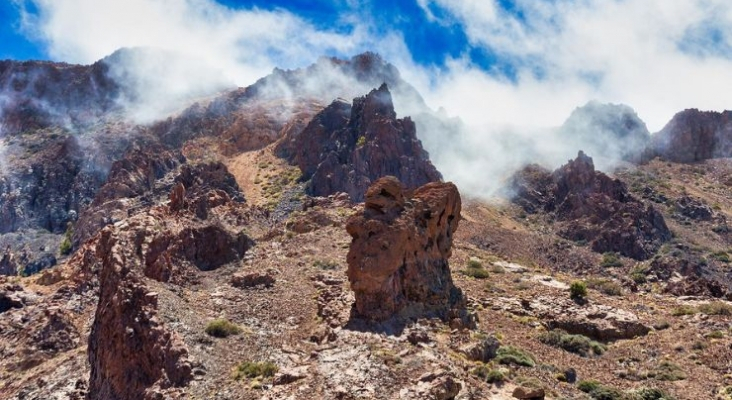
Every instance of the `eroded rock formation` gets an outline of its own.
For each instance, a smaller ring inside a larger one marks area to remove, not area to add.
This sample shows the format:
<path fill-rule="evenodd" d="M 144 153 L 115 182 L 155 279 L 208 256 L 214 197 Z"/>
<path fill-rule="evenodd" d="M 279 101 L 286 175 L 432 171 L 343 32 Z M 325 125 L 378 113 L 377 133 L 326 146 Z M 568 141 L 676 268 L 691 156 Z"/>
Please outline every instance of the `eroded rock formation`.
<path fill-rule="evenodd" d="M 405 310 L 408 316 L 410 311 L 442 318 L 457 326 L 471 325 L 471 321 L 465 310 L 465 298 L 460 290 L 453 283 L 448 262 L 451 252 L 453 237 L 460 221 L 461 199 L 456 186 L 451 183 L 430 183 L 419 188 L 410 197 L 397 178 L 388 176 L 377 180 L 366 192 L 364 210 L 349 218 L 346 228 L 353 239 L 347 256 L 348 266 L 347 274 L 352 289 L 355 293 L 355 311 L 358 316 L 370 320 L 383 321 Z"/>
<path fill-rule="evenodd" d="M 128 245 L 125 237 L 117 233 L 111 228 L 106 228 L 101 234 L 96 250 L 96 256 L 101 262 L 99 303 L 90 335 L 88 355 L 91 366 L 88 399 L 160 399 L 158 390 L 186 384 L 193 376 L 187 350 L 181 338 L 175 333 L 166 328 L 157 315 L 157 294 L 147 288 L 140 272 L 125 250 Z"/>
<path fill-rule="evenodd" d="M 300 168 L 304 179 L 310 179 L 308 190 L 314 196 L 325 196 L 338 192 L 347 192 L 354 201 L 362 201 L 367 188 L 378 178 L 389 175 L 397 177 L 405 187 L 412 189 L 427 183 L 440 180 L 441 176 L 429 160 L 428 155 L 417 138 L 415 124 L 409 117 L 397 119 L 388 87 L 384 84 L 378 89 L 372 90 L 368 95 L 354 99 L 352 106 L 341 100 L 335 101 L 320 113 L 316 115 L 303 131 L 286 137 L 277 149 L 278 153 Z"/>
<path fill-rule="evenodd" d="M 649 156 L 659 156 L 666 160 L 675 162 L 688 163 L 714 158 L 732 157 L 732 111 L 717 112 L 709 111 L 701 111 L 697 109 L 688 109 L 676 114 L 670 122 L 659 132 L 653 136 Z"/>
<path fill-rule="evenodd" d="M 592 159 L 580 151 L 578 157 L 552 173 L 540 167 L 534 166 L 528 167 L 513 176 L 512 185 L 515 195 L 514 201 L 530 213 L 541 211 L 552 213 L 558 221 L 557 225 L 559 235 L 568 239 L 588 243 L 594 251 L 602 253 L 607 252 L 617 252 L 625 256 L 640 260 L 644 260 L 654 255 L 662 243 L 670 240 L 671 234 L 661 214 L 651 205 L 646 205 L 633 197 L 628 191 L 624 183 L 595 170 Z"/>

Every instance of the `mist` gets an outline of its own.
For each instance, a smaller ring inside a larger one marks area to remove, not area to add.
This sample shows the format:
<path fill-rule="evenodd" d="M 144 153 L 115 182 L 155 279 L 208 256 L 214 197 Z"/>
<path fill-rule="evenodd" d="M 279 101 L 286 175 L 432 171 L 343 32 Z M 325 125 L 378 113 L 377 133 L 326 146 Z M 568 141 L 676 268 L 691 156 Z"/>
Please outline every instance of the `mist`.
<path fill-rule="evenodd" d="M 399 68 L 402 78 L 417 89 L 419 96 L 404 88 L 392 88 L 398 116 L 412 116 L 417 124 L 418 134 L 438 170 L 472 196 L 491 197 L 514 170 L 531 161 L 553 169 L 576 155 L 578 149 L 585 150 L 606 172 L 623 162 L 645 140 L 629 141 L 630 146 L 617 148 L 617 132 L 609 132 L 604 121 L 625 113 L 635 115 L 644 127 L 640 131 L 658 132 L 677 111 L 692 107 L 711 110 L 729 109 L 729 100 L 719 88 L 732 87 L 732 43 L 732 6 L 725 0 L 692 0 L 680 3 L 657 0 L 631 0 L 612 2 L 598 0 L 516 1 L 511 13 L 498 0 L 415 0 L 433 22 L 462 29 L 472 49 L 492 54 L 498 62 L 493 66 L 477 65 L 467 54 L 447 57 L 440 66 L 417 64 L 400 32 L 378 26 L 378 16 L 367 14 L 354 2 L 343 3 L 342 18 L 351 29 L 332 30 L 318 26 L 286 10 L 230 9 L 210 0 L 133 0 L 122 2 L 83 0 L 20 0 L 19 7 L 35 6 L 37 13 L 25 12 L 22 23 L 25 34 L 44 44 L 46 52 L 53 60 L 89 64 L 127 46 L 162 50 L 160 57 L 144 52 L 120 52 L 111 57 L 113 75 L 124 80 L 129 87 L 120 101 L 135 121 L 150 122 L 182 107 L 188 99 L 212 95 L 225 88 L 250 85 L 276 68 L 292 69 L 308 66 L 321 55 L 347 57 L 371 49 Z M 338 96 L 350 100 L 371 90 L 333 69 L 329 63 L 318 62 L 317 71 L 302 89 L 327 102 Z M 577 116 L 571 124 L 564 124 L 576 108 L 592 102 L 630 105 L 609 112 L 612 116 Z M 295 98 L 300 94 L 284 82 L 271 79 L 265 92 L 284 98 Z"/>

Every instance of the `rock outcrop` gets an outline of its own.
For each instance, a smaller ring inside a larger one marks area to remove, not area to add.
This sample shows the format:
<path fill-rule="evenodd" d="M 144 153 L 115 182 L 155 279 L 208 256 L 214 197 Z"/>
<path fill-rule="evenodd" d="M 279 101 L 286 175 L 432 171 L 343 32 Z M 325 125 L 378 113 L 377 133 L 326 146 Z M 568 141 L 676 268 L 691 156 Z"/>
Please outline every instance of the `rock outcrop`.
<path fill-rule="evenodd" d="M 461 199 L 457 189 L 453 183 L 430 183 L 419 188 L 410 197 L 396 177 L 385 177 L 376 181 L 367 191 L 364 210 L 349 218 L 346 228 L 353 239 L 347 256 L 348 266 L 347 274 L 352 289 L 355 293 L 355 312 L 357 316 L 370 320 L 383 321 L 403 312 L 408 316 L 412 312 L 439 317 L 455 326 L 468 326 L 473 323 L 465 310 L 466 301 L 460 289 L 453 284 L 448 262 L 454 234 L 460 221 Z"/>
<path fill-rule="evenodd" d="M 406 187 L 412 189 L 427 183 L 440 180 L 441 176 L 429 160 L 428 155 L 417 138 L 415 124 L 409 117 L 397 119 L 388 87 L 384 84 L 378 89 L 373 90 L 365 96 L 354 99 L 352 106 L 341 100 L 335 101 L 313 119 L 303 131 L 285 138 L 277 149 L 277 153 L 302 169 L 304 179 L 309 180 L 308 191 L 314 196 L 325 196 L 338 192 L 346 192 L 355 201 L 362 201 L 367 188 L 378 178 L 389 175 L 397 177 Z"/>
<path fill-rule="evenodd" d="M 69 126 L 84 125 L 94 121 L 103 114 L 118 107 L 116 100 L 120 90 L 119 85 L 108 76 L 109 65 L 103 60 L 87 66 L 41 61 L 17 61 L 5 60 L 0 62 L 0 136 L 16 134 L 31 129 L 45 128 L 52 125 Z"/>
<path fill-rule="evenodd" d="M 615 104 L 604 104 L 592 101 L 583 106 L 575 109 L 560 129 L 560 134 L 564 140 L 577 146 L 573 151 L 585 150 L 592 154 L 614 161 L 625 160 L 637 160 L 650 141 L 650 134 L 645 124 L 630 106 Z"/>
<path fill-rule="evenodd" d="M 150 291 L 144 283 L 142 275 L 125 250 L 128 244 L 124 237 L 109 227 L 102 232 L 96 248 L 96 257 L 101 261 L 99 301 L 89 339 L 88 355 L 91 366 L 88 399 L 161 399 L 159 391 L 172 387 L 185 385 L 193 377 L 187 350 L 181 338 L 162 323 L 157 315 L 157 293 Z"/>
<path fill-rule="evenodd" d="M 707 111 L 701 111 L 697 109 L 688 109 L 676 114 L 670 122 L 659 132 L 654 135 L 648 153 L 649 157 L 659 156 L 666 160 L 675 162 L 690 163 L 715 158 L 732 157 L 732 111 L 717 112 Z"/>
<path fill-rule="evenodd" d="M 588 243 L 595 252 L 615 252 L 639 260 L 644 260 L 655 254 L 661 244 L 671 239 L 671 234 L 662 215 L 652 205 L 646 205 L 632 196 L 628 191 L 624 183 L 595 170 L 592 159 L 580 151 L 578 157 L 552 173 L 540 167 L 531 166 L 516 174 L 513 178 L 511 184 L 515 194 L 514 201 L 530 213 L 541 211 L 551 213 L 556 217 L 559 235 L 570 240 Z"/>

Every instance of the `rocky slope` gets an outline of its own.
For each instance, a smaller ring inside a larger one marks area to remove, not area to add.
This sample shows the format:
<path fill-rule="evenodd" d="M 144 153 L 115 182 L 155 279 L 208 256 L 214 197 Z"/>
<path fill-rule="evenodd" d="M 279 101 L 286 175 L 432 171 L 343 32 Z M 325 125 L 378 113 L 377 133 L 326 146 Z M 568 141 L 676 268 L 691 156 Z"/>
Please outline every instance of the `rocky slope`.
<path fill-rule="evenodd" d="M 276 72 L 250 87 L 225 91 L 146 126 L 111 118 L 83 129 L 53 125 L 40 129 L 30 120 L 22 134 L 4 137 L 1 209 L 5 230 L 0 245 L 0 398 L 15 399 L 316 399 L 320 398 L 435 399 L 532 398 L 691 399 L 714 398 L 730 390 L 732 336 L 729 331 L 732 237 L 727 221 L 732 215 L 732 163 L 721 157 L 690 164 L 653 160 L 605 174 L 596 171 L 592 159 L 582 154 L 554 172 L 530 165 L 512 180 L 516 203 L 463 198 L 454 184 L 435 182 L 440 177 L 422 149 L 414 123 L 395 114 L 404 91 L 397 71 L 372 53 L 347 60 L 323 59 L 306 69 Z M 330 75 L 321 92 L 311 84 Z M 34 268 L 44 254 L 56 260 Z M 68 238 L 68 257 L 57 250 Z M 379 177 L 394 174 L 406 185 Z M 38 273 L 18 277 L 19 269 Z M 356 98 L 351 105 L 335 97 Z"/>
<path fill-rule="evenodd" d="M 592 159 L 580 151 L 576 159 L 563 166 L 552 173 L 537 167 L 530 167 L 518 173 L 512 180 L 512 187 L 516 194 L 515 201 L 528 212 L 542 211 L 553 214 L 558 222 L 555 226 L 559 235 L 572 241 L 586 243 L 595 251 L 600 253 L 614 252 L 639 260 L 645 260 L 654 255 L 661 245 L 671 239 L 671 233 L 668 229 L 663 217 L 653 206 L 644 204 L 632 196 L 622 181 L 613 179 L 601 172 L 595 171 Z"/>

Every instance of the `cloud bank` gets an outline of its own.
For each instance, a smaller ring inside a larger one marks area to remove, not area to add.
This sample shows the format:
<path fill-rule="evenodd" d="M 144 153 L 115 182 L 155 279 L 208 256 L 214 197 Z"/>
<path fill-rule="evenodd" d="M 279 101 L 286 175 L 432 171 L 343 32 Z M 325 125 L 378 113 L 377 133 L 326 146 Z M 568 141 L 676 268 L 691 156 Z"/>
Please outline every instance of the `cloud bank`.
<path fill-rule="evenodd" d="M 461 29 L 467 39 L 463 55 L 446 58 L 441 65 L 419 65 L 404 40 L 404 32 L 394 31 L 361 2 L 328 0 L 342 8 L 337 28 L 319 26 L 285 9 L 230 9 L 210 0 L 13 0 L 26 9 L 23 24 L 26 34 L 42 42 L 52 59 L 88 64 L 122 47 L 142 46 L 171 51 L 193 60 L 173 70 L 156 62 L 133 70 L 141 97 L 155 98 L 154 104 L 164 104 L 165 93 L 202 93 L 208 88 L 233 84 L 247 86 L 276 67 L 293 68 L 308 65 L 322 55 L 348 56 L 367 50 L 378 52 L 400 69 L 403 77 L 417 88 L 430 106 L 448 117 L 459 117 L 460 123 L 441 125 L 428 118 L 417 120 L 420 134 L 436 165 L 446 176 L 474 194 L 493 194 L 502 179 L 527 160 L 557 167 L 583 144 L 557 140 L 556 130 L 575 108 L 593 100 L 605 103 L 621 103 L 631 105 L 652 132 L 658 131 L 677 112 L 688 107 L 719 110 L 730 108 L 730 98 L 723 88 L 732 87 L 732 4 L 725 0 L 558 0 L 537 2 L 530 0 L 415 0 L 429 21 L 449 29 Z M 137 117 L 151 119 L 160 111 L 145 105 Z M 409 104 L 397 104 L 399 114 L 412 113 Z M 471 53 L 483 53 L 489 62 L 476 62 Z"/>

